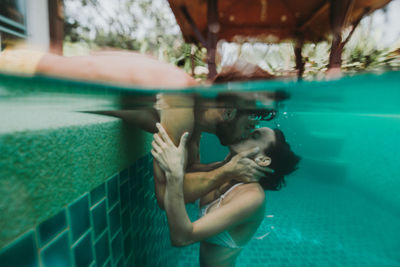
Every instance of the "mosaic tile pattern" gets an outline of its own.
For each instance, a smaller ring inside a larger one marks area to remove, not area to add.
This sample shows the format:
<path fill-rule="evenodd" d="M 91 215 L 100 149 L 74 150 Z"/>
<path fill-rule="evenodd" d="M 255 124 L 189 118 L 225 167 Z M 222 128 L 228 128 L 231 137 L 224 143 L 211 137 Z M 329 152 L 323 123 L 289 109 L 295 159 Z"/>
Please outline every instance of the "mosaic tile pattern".
<path fill-rule="evenodd" d="M 102 184 L 78 198 L 52 217 L 36 226 L 0 251 L 0 262 L 2 267 L 29 266 L 77 266 L 127 266 L 198 267 L 199 243 L 180 249 L 171 247 L 165 213 L 158 208 L 155 197 L 152 176 L 152 159 L 150 155 L 140 159 L 128 169 L 109 178 Z M 267 216 L 256 234 L 257 238 L 251 241 L 238 258 L 237 267 L 279 266 L 400 266 L 400 247 L 398 226 L 399 214 L 386 207 L 372 201 L 351 188 L 333 184 L 326 184 L 300 173 L 291 178 L 287 187 L 279 192 L 267 192 Z M 191 204 L 186 206 L 191 220 L 197 219 L 197 205 Z"/>
<path fill-rule="evenodd" d="M 289 178 L 288 186 L 277 192 L 266 191 L 267 200 L 266 217 L 252 240 L 248 244 L 237 259 L 237 267 L 284 267 L 300 266 L 304 267 L 335 266 L 339 267 L 368 266 L 372 267 L 379 266 L 395 267 L 400 265 L 400 243 L 399 228 L 400 214 L 395 212 L 388 207 L 381 206 L 370 199 L 349 187 L 331 184 L 309 178 L 304 173 L 300 173 Z M 198 254 L 198 246 L 191 246 L 184 249 L 178 267 L 199 267 Z"/>
<path fill-rule="evenodd" d="M 2 267 L 35 266 L 77 266 L 177 266 L 181 250 L 171 247 L 169 238 L 168 227 L 165 214 L 158 208 L 154 192 L 152 159 L 151 155 L 147 155 L 136 162 L 129 168 L 109 178 L 103 183 L 74 201 L 54 216 L 43 222 L 23 235 L 0 251 L 0 262 Z"/>

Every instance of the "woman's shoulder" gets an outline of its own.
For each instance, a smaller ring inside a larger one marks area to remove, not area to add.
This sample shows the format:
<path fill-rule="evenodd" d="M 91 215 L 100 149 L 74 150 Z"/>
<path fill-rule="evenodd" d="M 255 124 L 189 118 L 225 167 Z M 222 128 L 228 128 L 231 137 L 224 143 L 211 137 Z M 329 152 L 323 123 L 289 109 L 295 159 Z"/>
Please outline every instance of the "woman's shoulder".
<path fill-rule="evenodd" d="M 263 188 L 257 183 L 246 183 L 239 186 L 238 190 L 233 199 L 231 204 L 238 209 L 245 211 L 245 214 L 242 215 L 248 218 L 243 222 L 255 222 L 259 223 L 264 217 L 266 199 L 265 201 L 265 194 Z"/>
<path fill-rule="evenodd" d="M 252 182 L 254 183 L 245 183 L 241 184 L 239 188 L 242 190 L 240 190 L 242 194 L 254 194 L 258 196 L 265 196 L 265 194 L 264 190 L 259 183 L 258 183 Z"/>
<path fill-rule="evenodd" d="M 239 186 L 237 191 L 235 195 L 235 199 L 238 201 L 246 201 L 246 202 L 256 206 L 262 206 L 265 202 L 265 193 L 262 187 L 257 183 L 246 183 Z"/>

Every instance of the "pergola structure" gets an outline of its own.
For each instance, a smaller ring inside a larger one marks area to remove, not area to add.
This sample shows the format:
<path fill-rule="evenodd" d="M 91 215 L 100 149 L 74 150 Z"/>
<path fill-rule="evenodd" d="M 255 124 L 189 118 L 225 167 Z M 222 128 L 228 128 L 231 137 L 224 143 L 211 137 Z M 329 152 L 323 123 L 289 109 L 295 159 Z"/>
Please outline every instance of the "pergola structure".
<path fill-rule="evenodd" d="M 209 72 L 209 80 L 216 76 L 215 58 L 217 43 L 220 40 L 243 42 L 248 40 L 269 43 L 278 43 L 290 40 L 296 43 L 294 51 L 296 59 L 296 66 L 300 80 L 304 71 L 304 62 L 301 55 L 303 44 L 307 42 L 315 42 L 326 40 L 331 32 L 333 38 L 328 69 L 341 68 L 341 56 L 343 48 L 361 19 L 366 15 L 377 9 L 382 8 L 392 0 L 309 0 L 305 1 L 291 0 L 250 0 L 246 1 L 232 0 L 169 0 L 170 5 L 183 34 L 185 42 L 200 43 L 207 48 L 207 57 Z M 342 29 L 352 25 L 352 30 L 346 39 L 342 40 Z"/>

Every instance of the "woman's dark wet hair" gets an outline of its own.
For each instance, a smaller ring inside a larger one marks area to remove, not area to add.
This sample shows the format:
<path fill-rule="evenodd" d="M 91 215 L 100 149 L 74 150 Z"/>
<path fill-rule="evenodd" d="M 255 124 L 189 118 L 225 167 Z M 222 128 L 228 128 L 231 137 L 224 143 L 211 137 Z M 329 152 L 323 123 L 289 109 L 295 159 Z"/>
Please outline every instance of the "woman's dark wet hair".
<path fill-rule="evenodd" d="M 291 149 L 289 144 L 287 143 L 284 135 L 282 131 L 278 129 L 274 129 L 276 140 L 271 146 L 264 151 L 265 155 L 271 158 L 271 163 L 268 167 L 274 170 L 274 173 L 268 175 L 264 177 L 259 180 L 259 184 L 263 187 L 264 190 L 270 190 L 275 191 L 280 190 L 285 183 L 284 177 L 295 171 L 300 160 L 300 157 L 295 154 Z"/>

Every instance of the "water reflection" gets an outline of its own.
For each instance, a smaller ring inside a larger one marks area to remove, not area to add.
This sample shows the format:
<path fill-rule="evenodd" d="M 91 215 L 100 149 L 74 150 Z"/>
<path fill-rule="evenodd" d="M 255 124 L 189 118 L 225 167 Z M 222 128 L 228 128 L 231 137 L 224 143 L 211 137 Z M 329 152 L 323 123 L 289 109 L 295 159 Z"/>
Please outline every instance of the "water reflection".
<path fill-rule="evenodd" d="M 120 99 L 119 104 L 122 109 L 106 110 L 90 110 L 85 112 L 117 117 L 123 119 L 125 122 L 133 124 L 146 131 L 154 133 L 158 131 L 155 126 L 156 122 L 162 122 L 161 117 L 170 116 L 179 116 L 183 113 L 187 114 L 189 120 L 200 120 L 211 114 L 216 117 L 227 122 L 235 120 L 240 115 L 246 116 L 248 121 L 252 122 L 257 121 L 269 121 L 275 118 L 279 112 L 279 107 L 281 103 L 289 98 L 289 94 L 281 90 L 276 91 L 262 92 L 240 93 L 224 92 L 219 94 L 215 97 L 205 97 L 200 94 L 164 94 L 162 93 L 151 96 L 125 96 Z M 242 124 L 247 124 L 244 120 Z M 185 121 L 187 118 L 181 118 Z"/>

